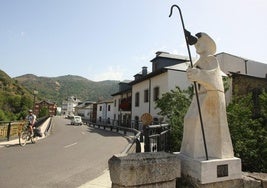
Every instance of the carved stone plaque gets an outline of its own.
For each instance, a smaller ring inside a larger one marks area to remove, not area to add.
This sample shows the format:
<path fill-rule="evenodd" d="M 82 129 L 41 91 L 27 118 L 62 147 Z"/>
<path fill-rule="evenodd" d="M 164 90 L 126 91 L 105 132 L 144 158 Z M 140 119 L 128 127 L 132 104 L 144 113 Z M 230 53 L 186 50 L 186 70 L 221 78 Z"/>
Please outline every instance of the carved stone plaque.
<path fill-rule="evenodd" d="M 218 179 L 220 177 L 227 177 L 228 175 L 228 165 L 226 164 L 222 165 L 218 165 L 217 168 L 217 175 Z"/>

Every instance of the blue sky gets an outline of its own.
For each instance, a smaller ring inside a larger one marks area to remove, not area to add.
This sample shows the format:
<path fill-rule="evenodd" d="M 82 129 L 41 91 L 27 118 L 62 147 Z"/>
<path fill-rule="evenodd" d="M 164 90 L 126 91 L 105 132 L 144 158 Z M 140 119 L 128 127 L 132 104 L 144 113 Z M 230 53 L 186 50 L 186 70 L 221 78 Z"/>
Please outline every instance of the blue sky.
<path fill-rule="evenodd" d="M 107 80 L 118 80 L 133 79 L 133 75 L 140 71 L 142 66 L 147 66 L 151 71 L 151 59 L 155 57 L 155 51 L 165 51 L 180 55 L 187 55 L 185 43 L 178 11 L 175 9 L 171 18 L 168 17 L 172 4 L 178 4 L 182 10 L 185 26 L 193 33 L 206 32 L 217 42 L 217 53 L 224 52 L 261 62 L 267 63 L 267 51 L 266 47 L 267 41 L 267 26 L 266 22 L 267 14 L 267 0 L 223 0 L 219 1 L 209 0 L 168 0 L 137 0 L 133 1 L 119 0 L 0 0 L 0 68 L 12 77 L 30 73 L 39 76 L 55 77 L 69 74 L 82 76 L 94 81 Z M 196 57 L 193 47 L 191 49 L 192 56 Z"/>

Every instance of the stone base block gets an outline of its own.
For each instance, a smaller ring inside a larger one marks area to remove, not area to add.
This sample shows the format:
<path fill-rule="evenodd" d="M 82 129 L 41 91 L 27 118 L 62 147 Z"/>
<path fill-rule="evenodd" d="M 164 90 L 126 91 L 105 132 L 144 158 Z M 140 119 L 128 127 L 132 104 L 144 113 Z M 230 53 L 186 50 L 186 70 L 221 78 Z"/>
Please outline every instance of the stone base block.
<path fill-rule="evenodd" d="M 241 160 L 238 158 L 215 159 L 206 160 L 202 160 L 194 159 L 190 158 L 185 155 L 178 153 L 178 157 L 181 161 L 181 172 L 184 176 L 188 176 L 199 181 L 200 184 L 205 184 L 224 181 L 238 179 L 242 179 Z"/>
<path fill-rule="evenodd" d="M 175 188 L 175 182 L 176 178 L 180 177 L 181 173 L 180 166 L 180 161 L 176 155 L 163 152 L 158 152 L 154 153 L 143 153 L 123 154 L 115 155 L 109 159 L 109 165 L 110 175 L 112 183 L 112 188 L 127 187 L 138 187 L 147 188 L 158 187 Z"/>
<path fill-rule="evenodd" d="M 159 183 L 156 183 L 143 185 L 127 186 L 120 185 L 116 184 L 112 184 L 112 188 L 123 188 L 127 187 L 132 188 L 175 188 L 176 186 L 176 180 L 173 180 L 171 181 Z"/>

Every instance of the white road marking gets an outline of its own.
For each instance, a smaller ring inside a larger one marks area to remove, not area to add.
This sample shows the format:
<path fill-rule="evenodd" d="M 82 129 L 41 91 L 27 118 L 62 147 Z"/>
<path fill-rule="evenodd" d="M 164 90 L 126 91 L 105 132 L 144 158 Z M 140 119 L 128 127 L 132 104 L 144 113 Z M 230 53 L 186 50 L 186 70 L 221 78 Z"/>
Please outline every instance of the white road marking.
<path fill-rule="evenodd" d="M 75 143 L 64 146 L 64 148 L 68 148 L 77 144 L 77 142 L 75 142 Z"/>

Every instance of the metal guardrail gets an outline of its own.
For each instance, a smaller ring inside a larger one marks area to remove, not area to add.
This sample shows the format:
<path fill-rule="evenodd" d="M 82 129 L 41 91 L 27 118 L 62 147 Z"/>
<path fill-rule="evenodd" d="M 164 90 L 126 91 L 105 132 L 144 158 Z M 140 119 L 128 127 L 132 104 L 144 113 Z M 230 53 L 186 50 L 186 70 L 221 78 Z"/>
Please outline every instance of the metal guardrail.
<path fill-rule="evenodd" d="M 145 152 L 157 152 L 162 151 L 169 152 L 170 148 L 169 141 L 170 135 L 169 137 L 170 129 L 170 125 L 166 124 L 161 124 L 159 125 L 153 125 L 145 126 L 144 129 L 145 144 L 144 148 Z"/>
<path fill-rule="evenodd" d="M 141 151 L 141 147 L 140 138 L 142 135 L 140 131 L 138 131 L 138 132 L 135 136 L 133 140 L 125 149 L 122 153 L 140 153 Z M 133 150 L 134 146 L 135 144 L 135 151 Z"/>
<path fill-rule="evenodd" d="M 134 137 L 131 143 L 126 147 L 124 152 L 122 153 L 127 153 L 134 152 L 134 145 L 135 147 L 135 151 L 136 153 L 141 152 L 141 142 L 143 142 L 143 136 L 144 138 L 144 151 L 147 152 L 157 152 L 162 151 L 169 152 L 170 150 L 169 140 L 170 138 L 170 125 L 168 124 L 151 125 L 147 126 L 143 126 L 139 124 L 139 128 L 141 131 L 138 130 L 132 127 L 130 128 L 107 123 L 104 121 L 102 122 L 92 123 L 88 121 L 84 120 L 84 122 L 90 126 L 101 128 L 105 130 L 115 131 L 117 132 L 122 131 L 126 136 L 127 132 L 129 132 L 134 133 Z"/>
<path fill-rule="evenodd" d="M 85 122 L 90 126 L 91 126 L 104 129 L 104 130 L 108 130 L 112 131 L 115 130 L 117 132 L 122 131 L 125 135 L 129 132 L 134 134 L 134 138 L 133 138 L 131 143 L 126 147 L 122 153 L 133 153 L 133 152 L 137 153 L 141 152 L 141 148 L 140 137 L 142 136 L 141 131 L 137 130 L 137 129 L 125 127 L 108 124 L 102 123 L 93 123 Z M 134 146 L 135 144 L 135 148 L 134 150 Z"/>

